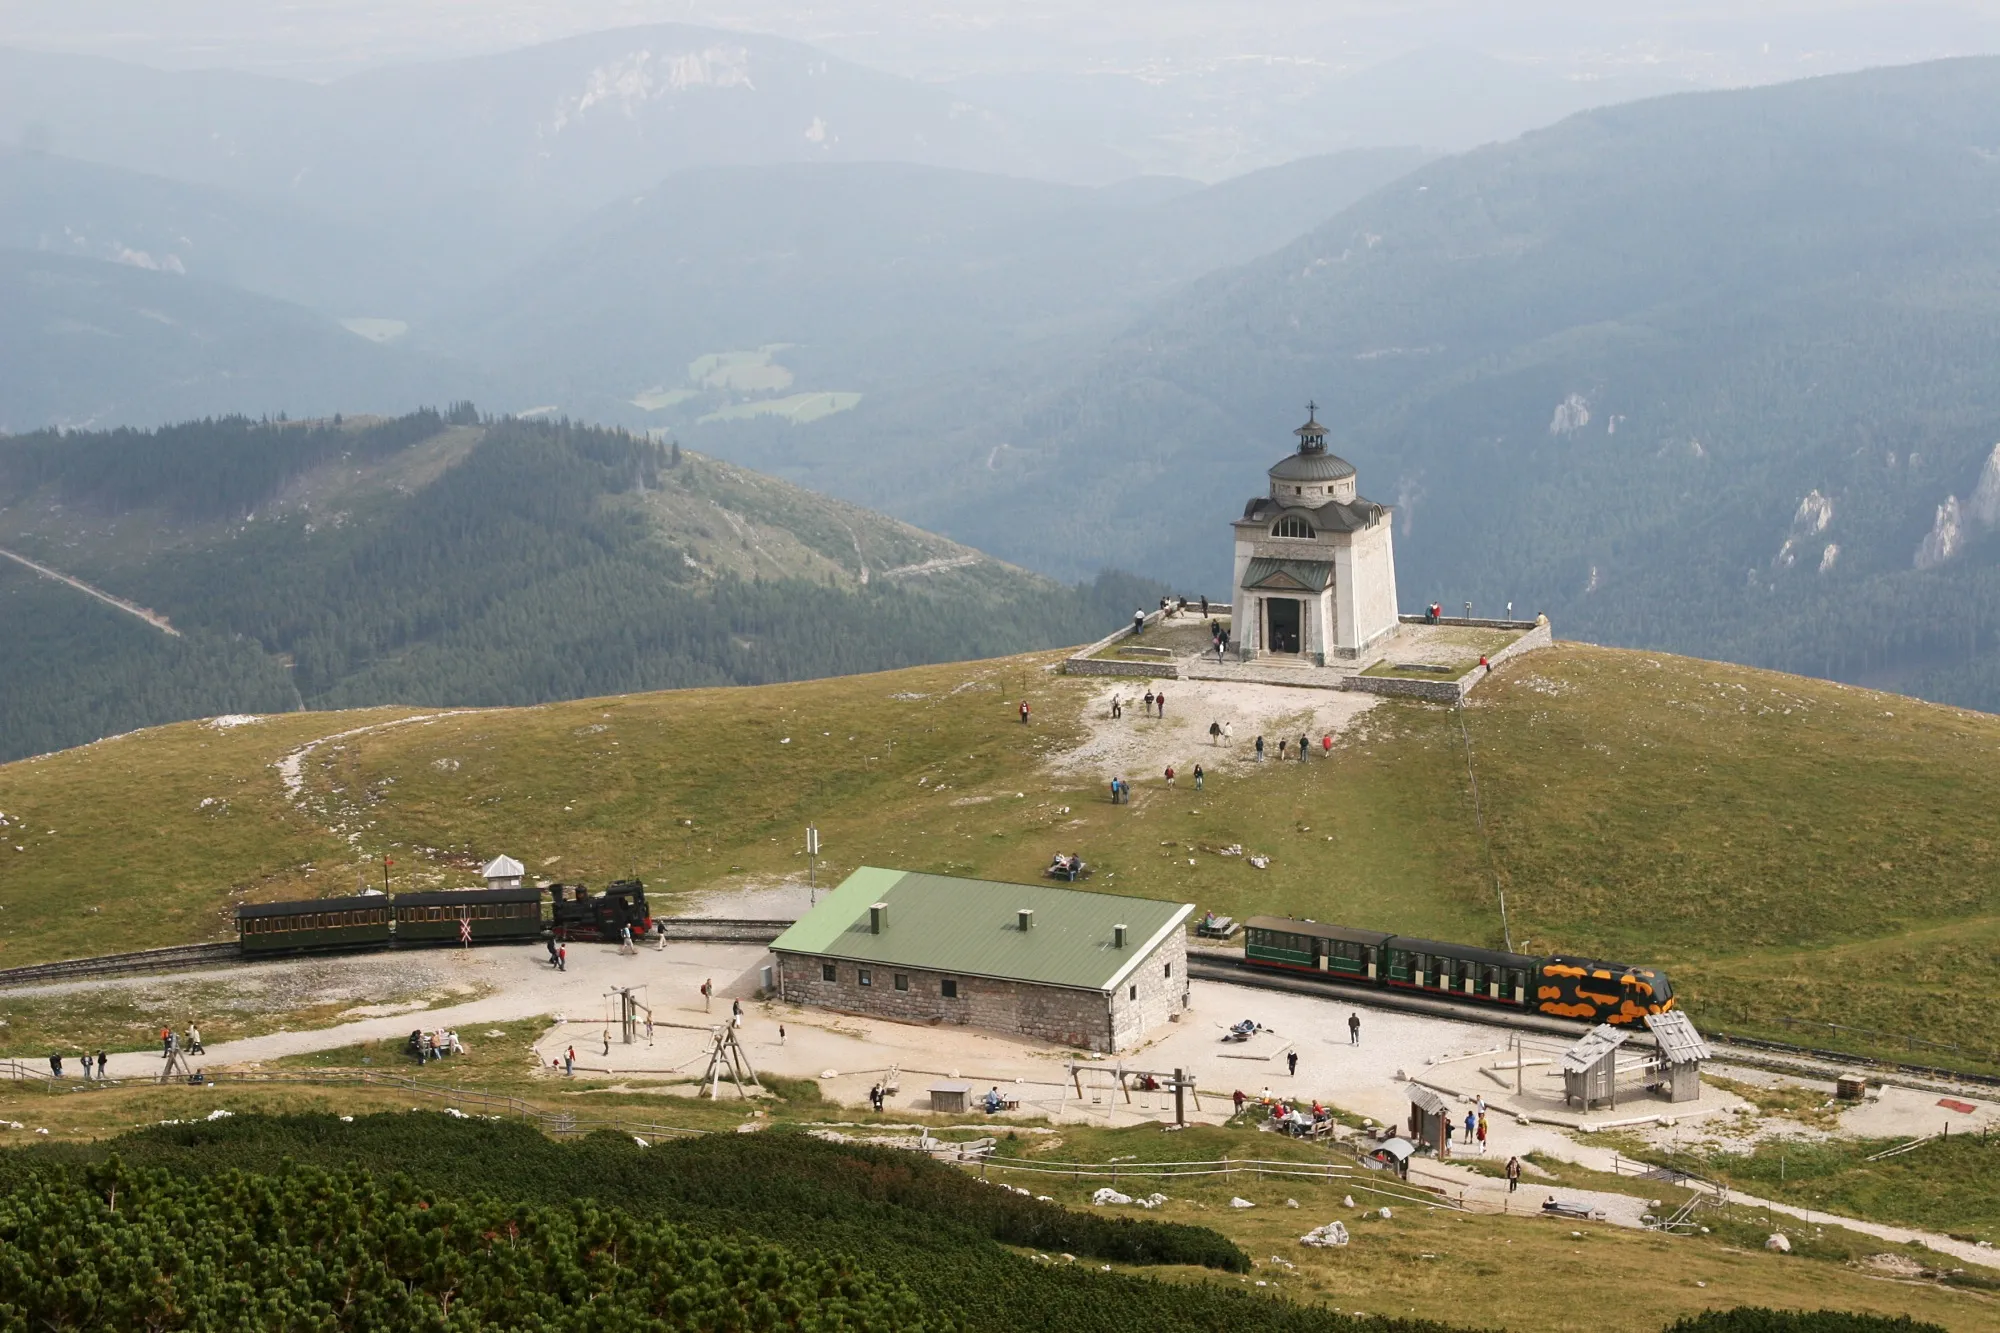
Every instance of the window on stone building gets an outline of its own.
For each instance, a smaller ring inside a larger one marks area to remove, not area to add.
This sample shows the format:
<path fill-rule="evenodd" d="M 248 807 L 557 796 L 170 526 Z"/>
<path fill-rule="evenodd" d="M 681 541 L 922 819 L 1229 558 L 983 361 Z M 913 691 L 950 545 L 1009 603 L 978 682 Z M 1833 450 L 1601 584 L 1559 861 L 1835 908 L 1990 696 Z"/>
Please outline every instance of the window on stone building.
<path fill-rule="evenodd" d="M 1279 538 L 1312 539 L 1313 533 L 1310 523 L 1300 515 L 1288 515 L 1278 521 L 1272 530 L 1272 535 Z"/>
<path fill-rule="evenodd" d="M 941 997 L 946 998 L 958 998 L 958 984 L 955 978 L 943 978 L 941 982 Z"/>
<path fill-rule="evenodd" d="M 1137 997 L 1137 988 L 1136 984 L 1132 984 L 1128 990 L 1128 999 L 1136 1001 Z"/>
<path fill-rule="evenodd" d="M 857 976 L 858 984 L 863 987 L 872 987 L 872 971 L 869 969 L 858 969 Z"/>
<path fill-rule="evenodd" d="M 1164 965 L 1163 975 L 1170 979 L 1172 975 L 1172 965 L 1170 961 Z"/>
<path fill-rule="evenodd" d="M 826 982 L 835 982 L 837 979 L 837 972 L 836 965 L 831 963 L 822 963 L 822 979 Z"/>
<path fill-rule="evenodd" d="M 909 990 L 909 982 L 906 974 L 894 974 L 893 984 L 896 991 L 905 992 Z"/>

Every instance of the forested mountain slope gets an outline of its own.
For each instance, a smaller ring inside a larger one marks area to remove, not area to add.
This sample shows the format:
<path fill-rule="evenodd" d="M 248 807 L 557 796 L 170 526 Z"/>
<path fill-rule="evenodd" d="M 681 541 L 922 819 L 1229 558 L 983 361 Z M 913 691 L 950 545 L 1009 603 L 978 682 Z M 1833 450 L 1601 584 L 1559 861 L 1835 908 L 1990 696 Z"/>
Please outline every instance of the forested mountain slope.
<path fill-rule="evenodd" d="M 1223 527 L 1315 396 L 1369 498 L 1395 504 L 1402 599 L 1548 610 L 1566 634 L 1675 649 L 1917 689 L 1947 699 L 2000 707 L 2000 676 L 1984 663 L 2000 624 L 2000 469 L 1987 470 L 2000 430 L 2000 231 L 2000 61 L 1973 58 L 1734 92 L 1678 96 L 1589 112 L 1511 142 L 1432 163 L 1361 201 L 1274 254 L 1194 284 L 1081 366 L 1048 364 L 1033 392 L 989 393 L 962 376 L 964 409 L 939 428 L 944 386 L 907 421 L 869 419 L 865 451 L 837 438 L 863 423 L 821 422 L 817 456 L 873 460 L 849 480 L 928 525 L 1050 569 L 1089 570 L 1110 551 L 1153 572 L 1219 589 L 1227 576 Z M 947 457 L 901 496 L 885 489 L 907 452 Z"/>
<path fill-rule="evenodd" d="M 298 423 L 209 420 L 153 432 L 43 433 L 0 439 L 0 545 L 166 617 L 174 635 L 10 561 L 0 561 L 0 756 L 19 756 L 150 723 L 210 714 L 391 702 L 425 704 L 521 703 L 666 686 L 777 681 L 1087 640 L 1157 590 L 1117 576 L 1069 589 L 870 512 L 631 435 L 549 421 L 489 420 L 463 404 L 447 414 Z"/>

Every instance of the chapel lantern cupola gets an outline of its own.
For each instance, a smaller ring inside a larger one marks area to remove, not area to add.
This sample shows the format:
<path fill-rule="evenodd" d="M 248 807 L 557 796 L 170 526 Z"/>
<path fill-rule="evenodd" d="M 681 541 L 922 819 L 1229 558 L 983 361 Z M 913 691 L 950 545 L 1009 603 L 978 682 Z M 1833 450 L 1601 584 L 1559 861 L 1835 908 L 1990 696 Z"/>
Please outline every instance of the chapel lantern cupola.
<path fill-rule="evenodd" d="M 1349 462 L 1327 451 L 1327 427 L 1316 420 L 1316 404 L 1308 403 L 1309 420 L 1293 432 L 1298 440 L 1297 450 L 1269 469 L 1271 499 L 1282 505 L 1316 509 L 1329 502 L 1348 502 L 1355 498 L 1355 470 Z"/>

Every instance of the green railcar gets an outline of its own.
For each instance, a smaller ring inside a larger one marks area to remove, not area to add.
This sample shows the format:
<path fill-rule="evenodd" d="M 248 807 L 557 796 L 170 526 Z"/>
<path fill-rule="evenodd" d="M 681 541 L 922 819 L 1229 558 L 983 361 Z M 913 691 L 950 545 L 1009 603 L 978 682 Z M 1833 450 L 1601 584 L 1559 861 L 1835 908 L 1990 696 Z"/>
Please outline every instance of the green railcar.
<path fill-rule="evenodd" d="M 245 956 L 317 950 L 387 946 L 391 938 L 391 900 L 384 894 L 275 903 L 242 904 L 237 911 L 240 947 Z"/>
<path fill-rule="evenodd" d="M 542 894 L 534 887 L 503 889 L 476 889 L 396 894 L 393 900 L 395 938 L 398 944 L 448 944 L 533 941 L 543 935 Z"/>

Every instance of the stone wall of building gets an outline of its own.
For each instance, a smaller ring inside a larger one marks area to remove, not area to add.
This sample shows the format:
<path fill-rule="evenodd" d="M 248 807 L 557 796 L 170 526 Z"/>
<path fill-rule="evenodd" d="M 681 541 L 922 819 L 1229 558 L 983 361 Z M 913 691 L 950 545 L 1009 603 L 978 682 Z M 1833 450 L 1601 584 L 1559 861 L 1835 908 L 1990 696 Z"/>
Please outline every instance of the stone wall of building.
<path fill-rule="evenodd" d="M 1162 1035 L 1173 1016 L 1186 1009 L 1189 983 L 1187 968 L 1187 938 L 1184 930 L 1175 929 L 1127 976 L 1113 996 L 1111 1018 L 1114 1051 L 1128 1051 Z"/>
<path fill-rule="evenodd" d="M 1111 997 L 1098 990 L 1052 986 L 790 953 L 777 954 L 780 993 L 787 1002 L 915 1024 L 944 1023 L 972 1026 L 1108 1053 L 1130 1048 L 1145 1034 L 1157 1034 L 1180 1008 L 1187 983 L 1186 933 L 1176 930 L 1138 966 Z M 944 981 L 956 981 L 957 997 L 943 995 Z M 836 979 L 825 981 L 823 967 L 833 966 Z M 859 981 L 863 970 L 869 973 L 868 986 Z M 906 980 L 907 989 L 896 989 L 897 978 Z"/>

